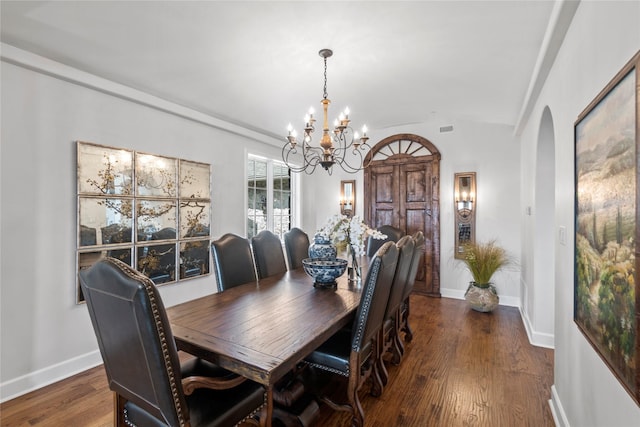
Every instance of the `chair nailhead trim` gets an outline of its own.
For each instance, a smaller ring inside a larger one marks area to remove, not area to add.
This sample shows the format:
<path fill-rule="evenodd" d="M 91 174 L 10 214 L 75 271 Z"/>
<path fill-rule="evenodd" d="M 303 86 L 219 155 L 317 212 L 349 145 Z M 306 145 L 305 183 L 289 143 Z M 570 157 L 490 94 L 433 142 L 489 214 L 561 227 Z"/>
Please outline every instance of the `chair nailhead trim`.
<path fill-rule="evenodd" d="M 266 406 L 267 402 L 267 395 L 265 392 L 263 395 L 263 404 L 261 405 L 235 425 L 238 426 L 244 423 L 248 420 L 252 418 Z"/>
<path fill-rule="evenodd" d="M 182 406 L 180 403 L 179 394 L 175 374 L 172 368 L 165 332 L 162 326 L 158 306 L 153 292 L 154 284 L 150 279 L 123 262 L 112 258 L 105 259 L 121 270 L 125 275 L 134 280 L 139 280 L 144 284 L 146 292 L 149 298 L 155 323 L 162 349 L 165 366 L 172 393 L 174 403 L 180 426 L 186 425 Z"/>
<path fill-rule="evenodd" d="M 348 365 L 345 373 L 345 371 L 341 371 L 324 365 L 318 364 L 312 362 L 304 361 L 307 365 L 321 369 L 332 373 L 347 377 L 349 377 L 350 371 Z"/>
<path fill-rule="evenodd" d="M 124 420 L 125 424 L 130 427 L 137 427 L 136 425 L 131 422 L 128 418 L 128 412 L 126 408 L 123 410 Z"/>
<path fill-rule="evenodd" d="M 362 310 L 365 314 L 365 318 L 367 316 L 370 308 L 371 302 L 376 286 L 371 286 L 367 282 L 367 291 L 363 298 L 365 299 L 361 302 Z M 364 328 L 365 324 L 362 322 L 358 322 L 358 326 L 356 332 L 355 338 L 353 341 L 353 345 L 352 349 L 357 352 L 360 351 L 362 335 L 364 332 Z M 381 260 L 379 257 L 374 263 L 370 272 L 370 282 L 375 283 L 380 270 Z"/>

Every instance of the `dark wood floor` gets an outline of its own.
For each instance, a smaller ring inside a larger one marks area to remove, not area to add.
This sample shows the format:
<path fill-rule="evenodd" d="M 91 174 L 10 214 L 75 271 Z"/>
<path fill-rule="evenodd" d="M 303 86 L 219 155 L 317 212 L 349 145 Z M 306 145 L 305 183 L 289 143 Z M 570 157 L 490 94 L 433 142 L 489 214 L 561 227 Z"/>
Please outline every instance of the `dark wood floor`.
<path fill-rule="evenodd" d="M 543 427 L 554 425 L 548 402 L 553 381 L 553 350 L 530 346 L 518 310 L 511 307 L 500 307 L 491 314 L 480 313 L 470 310 L 464 301 L 444 298 L 439 299 L 413 295 L 411 324 L 414 331 L 414 341 L 407 346 L 404 360 L 400 366 L 389 368 L 389 383 L 380 398 L 369 397 L 366 389 L 362 391 L 361 398 L 366 416 L 365 427 L 413 426 L 418 427 L 495 426 L 502 427 L 520 426 Z M 52 426 L 78 427 L 112 426 L 112 393 L 108 390 L 103 368 L 99 366 L 73 377 L 4 403 L 0 407 L 1 426 Z M 321 406 L 321 414 L 316 426 L 349 426 L 349 416 L 345 413 L 334 412 L 325 406 Z"/>

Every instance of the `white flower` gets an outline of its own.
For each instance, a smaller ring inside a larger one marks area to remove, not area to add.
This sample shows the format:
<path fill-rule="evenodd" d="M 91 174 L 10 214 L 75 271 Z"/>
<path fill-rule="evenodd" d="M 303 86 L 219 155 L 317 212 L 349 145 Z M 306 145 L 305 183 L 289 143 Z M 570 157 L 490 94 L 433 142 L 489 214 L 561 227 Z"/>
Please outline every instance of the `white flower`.
<path fill-rule="evenodd" d="M 336 245 L 345 244 L 345 243 L 350 245 L 355 256 L 362 256 L 365 252 L 366 237 L 371 236 L 375 239 L 385 239 L 387 236 L 374 229 L 370 228 L 359 216 L 354 216 L 350 219 L 344 215 L 332 215 L 318 232 L 318 233 L 329 239 Z"/>

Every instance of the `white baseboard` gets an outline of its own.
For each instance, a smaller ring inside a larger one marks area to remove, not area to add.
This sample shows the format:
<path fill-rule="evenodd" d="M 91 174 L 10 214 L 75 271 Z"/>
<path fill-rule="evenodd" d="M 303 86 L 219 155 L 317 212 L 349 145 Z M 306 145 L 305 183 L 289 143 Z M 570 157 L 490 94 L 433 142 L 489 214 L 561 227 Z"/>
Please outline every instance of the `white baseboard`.
<path fill-rule="evenodd" d="M 552 397 L 549 401 L 549 403 L 554 421 L 556 427 L 570 427 L 568 420 L 565 413 L 561 402 L 556 390 L 555 385 L 552 385 L 551 390 Z"/>
<path fill-rule="evenodd" d="M 555 339 L 553 334 L 551 334 L 536 332 L 533 328 L 530 320 L 527 315 L 520 306 L 520 312 L 530 343 L 535 346 L 553 349 L 555 348 Z"/>
<path fill-rule="evenodd" d="M 74 375 L 94 367 L 103 363 L 99 350 L 97 350 L 92 352 L 85 354 L 28 374 L 2 383 L 0 386 L 0 402 L 4 402 Z"/>

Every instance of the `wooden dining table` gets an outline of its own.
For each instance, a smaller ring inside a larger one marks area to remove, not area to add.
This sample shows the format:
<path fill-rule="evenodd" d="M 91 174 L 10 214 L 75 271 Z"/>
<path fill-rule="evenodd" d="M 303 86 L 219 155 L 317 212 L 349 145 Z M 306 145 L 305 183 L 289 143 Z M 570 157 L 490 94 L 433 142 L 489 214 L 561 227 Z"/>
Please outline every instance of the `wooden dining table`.
<path fill-rule="evenodd" d="M 274 385 L 309 354 L 341 328 L 352 322 L 358 305 L 364 280 L 357 282 L 348 280 L 346 273 L 337 280 L 337 288 L 331 289 L 314 287 L 313 279 L 300 268 L 235 287 L 168 308 L 167 312 L 178 349 L 209 361 L 265 386 L 267 414 L 266 425 L 270 426 L 272 421 Z"/>

